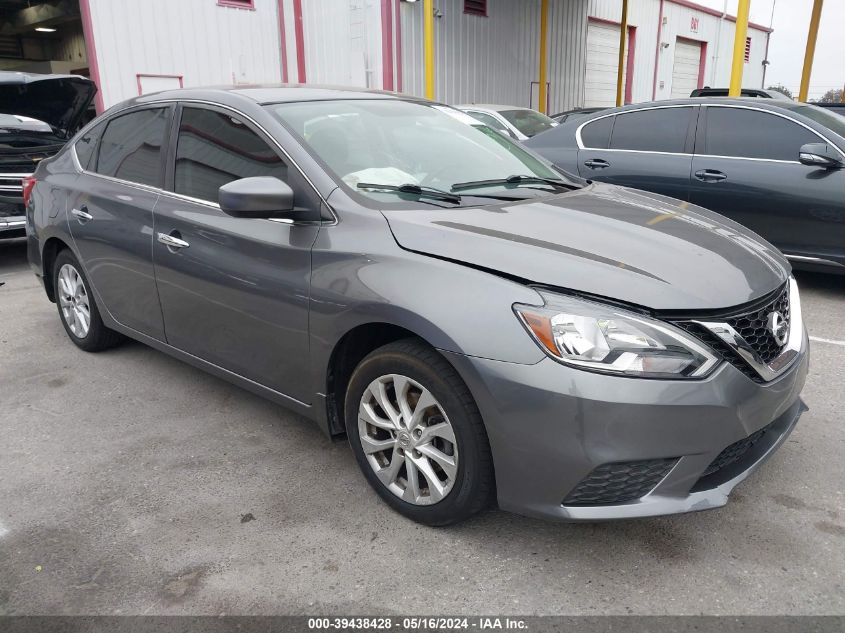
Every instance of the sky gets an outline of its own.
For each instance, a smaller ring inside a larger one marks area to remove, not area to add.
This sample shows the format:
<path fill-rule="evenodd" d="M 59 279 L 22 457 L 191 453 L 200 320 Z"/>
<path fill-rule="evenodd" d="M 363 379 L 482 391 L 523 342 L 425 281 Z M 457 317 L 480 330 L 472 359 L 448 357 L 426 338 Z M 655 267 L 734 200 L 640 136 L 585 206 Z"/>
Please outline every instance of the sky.
<path fill-rule="evenodd" d="M 789 88 L 797 98 L 800 83 L 813 0 L 751 0 L 750 21 L 774 28 L 770 41 L 769 56 L 770 63 L 766 76 L 766 86 L 781 84 Z M 845 0 L 828 0 L 824 3 L 819 30 L 809 92 L 810 100 L 819 98 L 830 88 L 843 88 L 845 80 Z M 725 0 L 696 0 L 700 4 L 722 11 L 725 6 Z M 736 15 L 738 0 L 727 0 L 727 10 L 729 14 Z"/>

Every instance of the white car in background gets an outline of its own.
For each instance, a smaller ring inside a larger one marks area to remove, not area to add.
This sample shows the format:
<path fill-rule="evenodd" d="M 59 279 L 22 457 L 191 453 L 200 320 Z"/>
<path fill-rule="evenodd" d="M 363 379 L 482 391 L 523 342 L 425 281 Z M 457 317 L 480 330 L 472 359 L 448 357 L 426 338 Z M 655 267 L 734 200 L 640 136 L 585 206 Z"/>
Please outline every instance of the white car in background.
<path fill-rule="evenodd" d="M 505 105 L 475 104 L 464 104 L 455 107 L 495 130 L 517 140 L 522 141 L 558 125 L 556 121 L 545 115 L 532 109 L 528 108 Z"/>

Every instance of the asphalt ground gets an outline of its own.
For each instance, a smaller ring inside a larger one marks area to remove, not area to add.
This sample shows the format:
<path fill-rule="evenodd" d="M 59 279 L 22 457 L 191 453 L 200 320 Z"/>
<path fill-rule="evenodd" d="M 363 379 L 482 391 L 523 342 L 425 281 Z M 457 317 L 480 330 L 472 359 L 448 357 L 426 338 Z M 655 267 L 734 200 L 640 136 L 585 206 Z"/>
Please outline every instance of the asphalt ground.
<path fill-rule="evenodd" d="M 135 342 L 95 356 L 78 350 L 66 338 L 55 309 L 28 268 L 23 242 L 0 243 L 0 357 L 0 614 L 317 614 L 845 614 L 845 473 L 843 413 L 845 390 L 845 277 L 799 273 L 805 319 L 815 340 L 805 398 L 810 408 L 791 437 L 763 468 L 738 487 L 726 508 L 690 515 L 600 524 L 552 524 L 492 510 L 457 527 L 430 529 L 396 515 L 368 488 L 346 443 L 328 441 L 310 421 Z"/>

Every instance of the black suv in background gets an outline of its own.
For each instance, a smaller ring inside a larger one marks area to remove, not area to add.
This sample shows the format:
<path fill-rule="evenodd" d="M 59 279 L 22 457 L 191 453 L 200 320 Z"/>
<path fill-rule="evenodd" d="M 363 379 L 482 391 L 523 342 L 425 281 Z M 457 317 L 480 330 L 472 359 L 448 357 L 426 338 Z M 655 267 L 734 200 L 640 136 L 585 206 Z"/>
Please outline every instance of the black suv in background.
<path fill-rule="evenodd" d="M 41 161 L 57 154 L 78 129 L 97 91 L 95 84 L 85 77 L 70 75 L 46 75 L 6 71 L 0 73 L 0 238 L 23 237 L 25 230 L 23 199 L 24 180 L 33 173 Z"/>
<path fill-rule="evenodd" d="M 660 101 L 606 110 L 562 124 L 527 141 L 526 145 L 564 169 L 588 178 L 663 194 L 717 211 L 759 233 L 802 267 L 845 273 L 845 118 L 825 109 L 794 101 L 753 98 L 737 99 L 713 98 Z"/>

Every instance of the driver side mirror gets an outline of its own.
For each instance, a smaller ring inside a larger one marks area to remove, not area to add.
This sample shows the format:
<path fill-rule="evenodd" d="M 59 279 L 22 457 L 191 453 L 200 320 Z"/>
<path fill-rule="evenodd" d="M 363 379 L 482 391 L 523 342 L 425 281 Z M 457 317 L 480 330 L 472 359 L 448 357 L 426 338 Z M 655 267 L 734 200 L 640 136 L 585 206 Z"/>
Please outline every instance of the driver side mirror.
<path fill-rule="evenodd" d="M 802 146 L 799 151 L 799 160 L 800 164 L 828 169 L 839 168 L 843 166 L 843 161 L 842 154 L 835 148 L 825 143 L 810 143 Z"/>
<path fill-rule="evenodd" d="M 222 211 L 231 216 L 241 218 L 282 218 L 293 219 L 294 209 L 294 192 L 288 184 L 275 177 L 251 177 L 237 180 L 228 183 L 219 188 L 219 204 Z"/>

